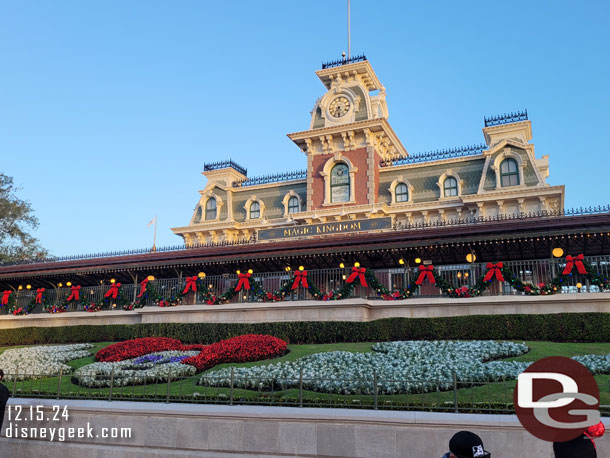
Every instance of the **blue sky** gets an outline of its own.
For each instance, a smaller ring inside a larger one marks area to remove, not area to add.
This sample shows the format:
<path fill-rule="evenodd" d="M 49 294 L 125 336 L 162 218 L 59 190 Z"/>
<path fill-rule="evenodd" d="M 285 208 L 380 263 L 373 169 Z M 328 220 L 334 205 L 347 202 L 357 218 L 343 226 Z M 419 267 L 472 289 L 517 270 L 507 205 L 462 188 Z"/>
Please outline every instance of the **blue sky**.
<path fill-rule="evenodd" d="M 346 0 L 293 2 L 281 1 L 103 1 L 0 1 L 0 171 L 13 177 L 41 220 L 36 236 L 55 255 L 146 247 L 152 243 L 151 217 L 159 215 L 158 246 L 181 242 L 168 228 L 187 224 L 203 184 L 202 163 L 232 157 L 254 175 L 305 168 L 305 157 L 285 134 L 308 129 L 313 102 L 325 91 L 314 73 L 324 61 L 338 58 L 346 46 Z M 610 129 L 610 61 L 608 57 L 610 1 L 417 2 L 352 0 L 352 54 L 365 53 L 386 89 L 391 124 L 410 153 L 482 142 L 483 116 L 527 108 L 532 121 L 536 155 L 551 154 L 550 184 L 566 184 L 566 207 L 610 203 L 607 189 L 607 135 Z"/>

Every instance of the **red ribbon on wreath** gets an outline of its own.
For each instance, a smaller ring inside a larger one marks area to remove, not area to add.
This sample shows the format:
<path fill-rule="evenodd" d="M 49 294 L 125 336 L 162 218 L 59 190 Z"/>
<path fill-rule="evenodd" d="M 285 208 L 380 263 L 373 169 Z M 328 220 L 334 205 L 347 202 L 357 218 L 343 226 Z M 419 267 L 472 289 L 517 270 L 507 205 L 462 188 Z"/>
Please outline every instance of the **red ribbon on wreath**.
<path fill-rule="evenodd" d="M 309 288 L 308 282 L 307 279 L 307 272 L 308 271 L 305 270 L 301 271 L 295 271 L 294 274 L 294 279 L 293 284 L 291 288 L 293 290 L 298 288 L 299 284 L 300 284 L 305 288 Z"/>
<path fill-rule="evenodd" d="M 106 293 L 104 296 L 105 298 L 112 297 L 112 299 L 116 299 L 118 295 L 119 289 L 121 285 L 121 283 L 114 283 L 112 284 L 111 284 L 110 288 Z"/>
<path fill-rule="evenodd" d="M 357 278 L 359 279 L 360 283 L 363 287 L 368 287 L 365 277 L 366 268 L 364 268 L 352 267 L 352 272 L 345 282 L 349 283 L 353 283 L 356 279 Z"/>
<path fill-rule="evenodd" d="M 7 305 L 8 303 L 9 297 L 12 292 L 11 290 L 5 290 L 3 293 L 1 304 L 2 305 Z"/>
<path fill-rule="evenodd" d="M 13 311 L 13 315 L 17 315 L 21 313 L 23 311 L 23 307 L 19 307 L 21 308 L 16 309 Z"/>
<path fill-rule="evenodd" d="M 416 285 L 420 285 L 423 284 L 424 280 L 427 278 L 430 284 L 435 284 L 435 281 L 434 276 L 432 272 L 434 267 L 433 265 L 426 266 L 422 265 L 419 265 L 420 274 L 419 275 L 416 281 Z"/>
<path fill-rule="evenodd" d="M 197 292 L 197 287 L 196 282 L 198 277 L 197 276 L 193 276 L 191 277 L 186 277 L 186 285 L 183 294 L 186 294 L 189 290 L 190 288 L 193 292 Z"/>
<path fill-rule="evenodd" d="M 247 290 L 251 289 L 250 288 L 250 284 L 249 279 L 252 275 L 249 273 L 239 273 L 238 276 L 239 280 L 238 283 L 235 288 L 235 291 L 239 291 L 243 288 Z"/>
<path fill-rule="evenodd" d="M 464 297 L 470 297 L 469 290 L 468 286 L 463 286 L 459 288 L 454 289 L 457 296 Z"/>
<path fill-rule="evenodd" d="M 42 296 L 45 291 L 45 288 L 38 288 L 36 291 L 35 304 L 41 304 L 42 302 Z"/>
<path fill-rule="evenodd" d="M 486 281 L 491 281 L 495 273 L 495 278 L 499 281 L 503 282 L 505 280 L 502 274 L 501 270 L 503 267 L 503 263 L 501 262 L 494 264 L 490 262 L 486 266 L 488 270 L 483 280 Z"/>
<path fill-rule="evenodd" d="M 141 288 L 139 295 L 137 296 L 138 298 L 143 296 L 143 295 L 146 291 L 147 288 L 148 278 L 147 278 L 140 282 Z"/>
<path fill-rule="evenodd" d="M 72 286 L 71 289 L 71 293 L 67 300 L 69 302 L 72 300 L 78 301 L 80 298 L 80 291 L 81 287 L 80 285 L 78 286 Z"/>
<path fill-rule="evenodd" d="M 562 274 L 566 275 L 570 275 L 575 265 L 579 274 L 588 274 L 583 264 L 584 256 L 583 254 L 580 254 L 575 257 L 568 255 L 566 257 L 567 264 Z"/>

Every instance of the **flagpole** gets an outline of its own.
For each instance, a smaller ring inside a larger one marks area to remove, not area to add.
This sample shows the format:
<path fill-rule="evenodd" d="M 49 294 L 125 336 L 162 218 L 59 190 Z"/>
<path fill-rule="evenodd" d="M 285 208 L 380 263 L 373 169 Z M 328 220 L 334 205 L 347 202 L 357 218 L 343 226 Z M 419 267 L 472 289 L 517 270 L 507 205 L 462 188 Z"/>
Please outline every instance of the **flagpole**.
<path fill-rule="evenodd" d="M 350 23 L 350 0 L 348 0 L 347 11 L 347 16 L 348 36 L 348 62 L 351 57 L 351 42 Z"/>
<path fill-rule="evenodd" d="M 155 221 L 154 234 L 154 238 L 152 250 L 154 253 L 156 250 L 156 242 L 157 224 L 157 216 L 155 216 Z"/>

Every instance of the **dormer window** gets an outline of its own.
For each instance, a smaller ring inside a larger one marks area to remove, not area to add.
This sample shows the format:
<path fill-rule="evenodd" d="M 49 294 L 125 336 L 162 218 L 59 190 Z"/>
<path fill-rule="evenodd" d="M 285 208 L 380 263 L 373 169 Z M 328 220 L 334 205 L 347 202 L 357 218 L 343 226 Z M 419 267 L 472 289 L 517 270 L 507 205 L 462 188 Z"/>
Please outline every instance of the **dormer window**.
<path fill-rule="evenodd" d="M 500 169 L 501 186 L 503 187 L 516 186 L 520 184 L 519 179 L 519 173 L 517 161 L 511 158 L 508 158 L 501 162 Z"/>
<path fill-rule="evenodd" d="M 291 214 L 299 212 L 299 201 L 297 197 L 293 196 L 288 200 L 288 214 Z"/>
<path fill-rule="evenodd" d="M 396 185 L 395 190 L 395 201 L 396 203 L 407 202 L 408 200 L 408 188 L 406 184 L 404 183 L 400 183 Z"/>
<path fill-rule="evenodd" d="M 217 216 L 217 205 L 216 200 L 214 197 L 210 197 L 207 201 L 206 203 L 205 220 L 215 220 Z"/>
<path fill-rule="evenodd" d="M 253 201 L 250 206 L 249 215 L 250 219 L 256 219 L 260 218 L 260 203 L 257 201 Z"/>
<path fill-rule="evenodd" d="M 444 193 L 444 197 L 451 197 L 458 196 L 458 183 L 455 177 L 447 177 L 444 181 L 443 185 Z"/>
<path fill-rule="evenodd" d="M 331 198 L 331 203 L 344 202 L 350 201 L 350 175 L 348 166 L 344 163 L 338 163 L 331 169 L 331 180 L 330 184 Z"/>

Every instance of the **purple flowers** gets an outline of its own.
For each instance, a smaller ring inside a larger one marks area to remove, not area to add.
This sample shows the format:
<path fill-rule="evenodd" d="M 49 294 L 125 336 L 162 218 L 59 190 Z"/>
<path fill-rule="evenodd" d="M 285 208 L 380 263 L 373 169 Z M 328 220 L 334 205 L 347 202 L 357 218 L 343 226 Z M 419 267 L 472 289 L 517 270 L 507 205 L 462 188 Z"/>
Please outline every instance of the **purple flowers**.
<path fill-rule="evenodd" d="M 188 358 L 190 356 L 188 355 L 174 356 L 168 357 L 156 354 L 150 354 L 138 358 L 134 360 L 134 364 L 143 364 L 147 363 L 160 364 L 173 363 L 180 362 L 184 359 Z"/>

